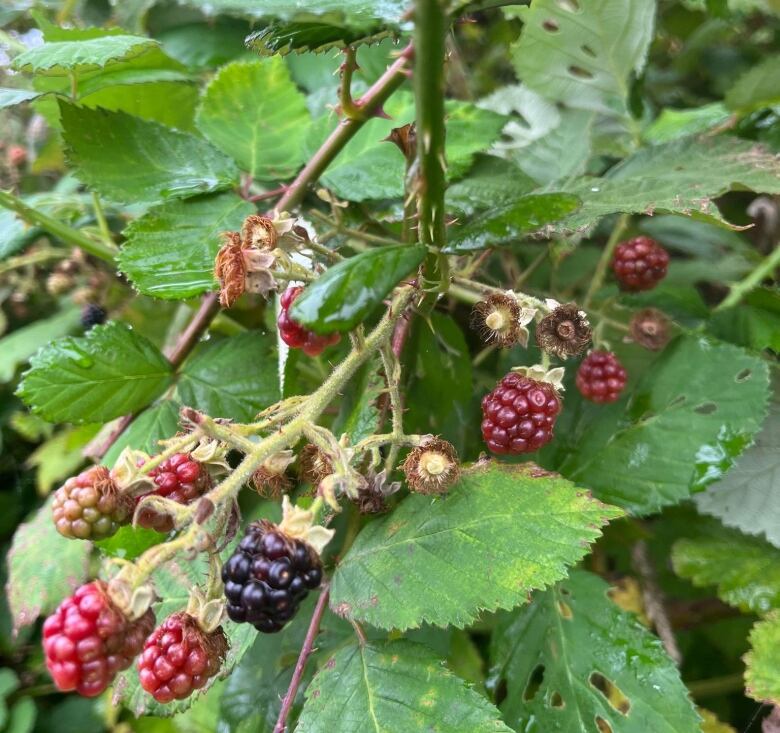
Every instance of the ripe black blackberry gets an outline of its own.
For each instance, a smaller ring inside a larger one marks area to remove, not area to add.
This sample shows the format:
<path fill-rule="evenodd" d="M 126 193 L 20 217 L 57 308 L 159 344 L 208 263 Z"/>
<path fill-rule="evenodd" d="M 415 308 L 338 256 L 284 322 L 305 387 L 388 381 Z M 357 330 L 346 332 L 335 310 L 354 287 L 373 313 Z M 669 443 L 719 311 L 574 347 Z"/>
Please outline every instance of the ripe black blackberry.
<path fill-rule="evenodd" d="M 279 631 L 295 615 L 302 600 L 308 595 L 308 591 L 318 588 L 322 578 L 322 569 L 320 557 L 312 547 L 305 542 L 287 536 L 274 524 L 266 520 L 251 524 L 235 552 L 221 569 L 227 601 L 227 613 L 230 619 L 238 623 L 250 623 L 261 632 L 270 633 Z"/>
<path fill-rule="evenodd" d="M 496 454 L 517 454 L 536 451 L 552 439 L 554 425 L 561 408 L 561 403 L 555 388 L 552 384 L 530 378 L 510 371 L 482 401 L 483 419 L 481 426 L 483 437 L 490 451 Z"/>
<path fill-rule="evenodd" d="M 105 322 L 107 314 L 103 308 L 97 304 L 93 303 L 88 303 L 82 308 L 81 319 L 81 324 L 85 329 L 89 329 L 96 325 L 100 325 Z"/>

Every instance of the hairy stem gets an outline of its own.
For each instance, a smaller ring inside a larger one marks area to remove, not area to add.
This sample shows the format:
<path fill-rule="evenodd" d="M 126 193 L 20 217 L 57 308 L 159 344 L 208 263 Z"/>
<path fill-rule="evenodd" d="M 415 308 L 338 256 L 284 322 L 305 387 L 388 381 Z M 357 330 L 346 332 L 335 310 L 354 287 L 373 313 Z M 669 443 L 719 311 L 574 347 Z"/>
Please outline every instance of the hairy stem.
<path fill-rule="evenodd" d="M 326 584 L 322 590 L 310 622 L 288 689 L 283 700 L 280 712 L 274 728 L 274 733 L 285 733 L 287 729 L 287 720 L 291 711 L 304 674 L 307 662 L 314 649 L 314 642 L 319 632 L 319 628 L 329 599 L 329 589 Z"/>

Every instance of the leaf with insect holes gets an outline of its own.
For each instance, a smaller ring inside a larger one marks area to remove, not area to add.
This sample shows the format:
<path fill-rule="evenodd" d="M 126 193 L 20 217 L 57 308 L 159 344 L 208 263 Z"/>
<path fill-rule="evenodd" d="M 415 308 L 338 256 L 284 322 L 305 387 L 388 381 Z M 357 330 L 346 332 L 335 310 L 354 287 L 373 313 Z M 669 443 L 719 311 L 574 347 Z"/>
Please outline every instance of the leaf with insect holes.
<path fill-rule="evenodd" d="M 152 343 L 123 324 L 114 321 L 93 328 L 83 337 L 66 337 L 52 342 L 30 360 L 30 368 L 24 374 L 17 393 L 32 410 L 52 422 L 70 421 L 75 423 L 102 422 L 133 412 L 147 405 L 162 393 L 169 385 L 172 377 L 172 366 Z"/>
<path fill-rule="evenodd" d="M 763 193 L 780 193 L 780 158 L 764 147 L 753 142 L 730 137 L 716 137 L 708 139 L 684 139 L 640 150 L 611 169 L 601 178 L 585 177 L 563 188 L 582 199 L 582 207 L 555 228 L 563 230 L 581 230 L 590 226 L 603 216 L 619 212 L 652 214 L 661 212 L 681 214 L 723 225 L 727 225 L 713 199 L 734 188 L 744 188 Z"/>
<path fill-rule="evenodd" d="M 626 733 L 700 733 L 700 721 L 674 663 L 666 654 L 660 640 L 639 623 L 634 616 L 619 609 L 608 597 L 608 585 L 598 577 L 580 570 L 573 570 L 569 577 L 548 590 L 535 596 L 531 604 L 503 616 L 494 632 L 491 645 L 492 679 L 506 684 L 506 695 L 501 707 L 504 718 L 514 729 L 530 733 L 570 733 L 577 731 Z"/>
<path fill-rule="evenodd" d="M 51 510 L 52 496 L 30 519 L 17 528 L 7 557 L 8 571 L 6 593 L 15 631 L 33 623 L 40 615 L 50 613 L 77 587 L 87 580 L 89 571 L 91 544 L 85 541 L 67 539 L 58 533 L 53 522 Z"/>
<path fill-rule="evenodd" d="M 185 299 L 216 288 L 213 274 L 215 257 L 222 243 L 221 233 L 228 230 L 238 230 L 245 218 L 255 212 L 255 207 L 230 191 L 217 194 L 167 202 L 148 210 L 144 215 L 134 220 L 124 231 L 126 239 L 118 259 L 120 268 L 128 277 L 139 292 L 154 297 L 168 299 Z"/>
<path fill-rule="evenodd" d="M 205 90 L 197 118 L 198 128 L 215 146 L 233 158 L 241 168 L 257 179 L 275 181 L 290 178 L 304 160 L 302 146 L 310 121 L 304 97 L 291 80 L 288 69 L 281 56 L 257 61 L 232 63 L 221 68 Z"/>
<path fill-rule="evenodd" d="M 746 533 L 765 536 L 774 546 L 780 547 L 780 405 L 773 403 L 766 421 L 754 444 L 737 461 L 736 466 L 704 493 L 694 497 L 699 511 L 719 518 L 728 526 L 737 528 Z"/>
<path fill-rule="evenodd" d="M 397 245 L 372 249 L 340 262 L 330 268 L 314 282 L 308 285 L 292 304 L 290 314 L 293 319 L 319 334 L 349 331 L 363 321 L 403 278 L 411 274 L 424 260 L 427 249 L 422 245 Z"/>
<path fill-rule="evenodd" d="M 604 114 L 628 117 L 629 74 L 641 72 L 653 34 L 656 5 L 655 0 L 601 0 L 585 3 L 572 0 L 536 0 L 530 6 L 519 10 L 524 26 L 520 39 L 513 47 L 512 57 L 515 69 L 523 83 L 546 98 L 572 107 L 597 111 Z"/>
<path fill-rule="evenodd" d="M 297 733 L 376 733 L 394 731 L 406 733 L 426 733 L 434 730 L 438 733 L 510 733 L 510 729 L 501 721 L 499 711 L 483 697 L 446 669 L 439 658 L 424 646 L 405 640 L 361 644 L 354 641 L 336 652 L 320 669 L 306 691 L 306 702 L 296 729 Z"/>
<path fill-rule="evenodd" d="M 238 170 L 233 162 L 201 138 L 120 112 L 87 109 L 60 100 L 61 118 L 68 159 L 78 179 L 107 198 L 115 201 L 158 203 L 160 199 L 186 197 L 230 187 L 238 181 Z"/>
<path fill-rule="evenodd" d="M 433 500 L 420 494 L 409 496 L 388 516 L 365 526 L 338 566 L 332 580 L 331 607 L 340 614 L 383 628 L 409 629 L 427 623 L 462 627 L 472 622 L 480 611 L 511 607 L 525 600 L 533 589 L 543 588 L 564 576 L 568 567 L 581 559 L 606 522 L 623 514 L 619 509 L 594 500 L 589 494 L 561 477 L 541 471 L 534 464 L 510 465 L 487 461 L 467 468 L 447 496 Z"/>
<path fill-rule="evenodd" d="M 158 42 L 150 38 L 125 35 L 113 35 L 81 40 L 50 42 L 23 52 L 14 59 L 12 66 L 15 70 L 43 74 L 66 76 L 69 71 L 88 70 L 103 67 L 113 62 L 127 60 L 145 53 L 159 46 Z"/>
<path fill-rule="evenodd" d="M 584 418 L 568 431 L 566 449 L 556 469 L 570 479 L 590 488 L 602 500 L 621 506 L 634 515 L 646 515 L 687 498 L 723 476 L 743 450 L 751 443 L 764 418 L 769 394 L 768 368 L 762 360 L 734 346 L 700 337 L 681 337 L 669 346 L 632 392 L 616 426 L 615 409 L 582 412 Z"/>

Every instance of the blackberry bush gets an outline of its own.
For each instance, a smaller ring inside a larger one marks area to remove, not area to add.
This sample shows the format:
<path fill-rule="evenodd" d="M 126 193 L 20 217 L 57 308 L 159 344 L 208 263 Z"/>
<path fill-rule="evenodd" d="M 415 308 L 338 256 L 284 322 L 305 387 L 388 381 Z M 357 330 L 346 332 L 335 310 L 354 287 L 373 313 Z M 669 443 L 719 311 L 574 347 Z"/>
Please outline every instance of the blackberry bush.
<path fill-rule="evenodd" d="M 14 731 L 98 730 L 179 733 L 196 728 L 283 733 L 586 731 L 590 733 L 753 731 L 772 727 L 780 709 L 778 547 L 777 355 L 780 351 L 777 0 L 532 0 L 522 3 L 367 0 L 248 2 L 47 0 L 3 4 L 0 17 L 0 375 L 5 392 L 0 427 L 7 610 L 0 625 L 2 726 Z"/>

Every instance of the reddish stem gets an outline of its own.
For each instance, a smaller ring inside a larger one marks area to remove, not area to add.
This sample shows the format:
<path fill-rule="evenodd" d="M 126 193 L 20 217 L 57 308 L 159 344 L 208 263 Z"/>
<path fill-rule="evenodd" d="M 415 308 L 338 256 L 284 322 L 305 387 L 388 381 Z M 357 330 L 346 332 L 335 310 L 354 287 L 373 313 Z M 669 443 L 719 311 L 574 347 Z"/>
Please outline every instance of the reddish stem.
<path fill-rule="evenodd" d="M 285 184 L 283 184 L 272 190 L 264 192 L 263 193 L 244 197 L 247 201 L 253 202 L 257 202 L 270 199 L 284 194 L 288 190 L 289 186 Z"/>
<path fill-rule="evenodd" d="M 287 721 L 295 700 L 309 658 L 314 649 L 313 644 L 319 632 L 319 627 L 329 599 L 329 587 L 325 586 L 322 591 L 312 615 L 307 633 L 302 647 L 287 691 L 283 700 L 281 709 L 273 733 L 286 733 Z"/>

